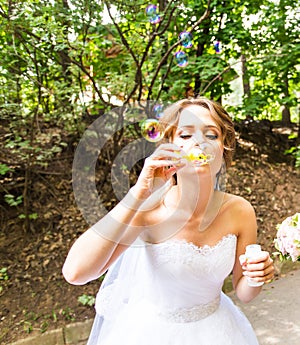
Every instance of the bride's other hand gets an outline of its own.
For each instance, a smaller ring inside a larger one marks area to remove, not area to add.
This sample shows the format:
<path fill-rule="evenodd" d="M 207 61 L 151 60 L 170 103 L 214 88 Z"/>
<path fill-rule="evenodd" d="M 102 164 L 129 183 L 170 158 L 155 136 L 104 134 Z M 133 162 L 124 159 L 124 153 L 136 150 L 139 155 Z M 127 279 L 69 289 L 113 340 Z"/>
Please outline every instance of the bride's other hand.
<path fill-rule="evenodd" d="M 245 255 L 241 255 L 239 258 L 243 270 L 243 275 L 249 277 L 257 282 L 261 282 L 268 283 L 274 278 L 274 266 L 273 261 L 270 255 L 267 251 L 262 251 L 260 255 L 254 258 L 247 259 Z"/>

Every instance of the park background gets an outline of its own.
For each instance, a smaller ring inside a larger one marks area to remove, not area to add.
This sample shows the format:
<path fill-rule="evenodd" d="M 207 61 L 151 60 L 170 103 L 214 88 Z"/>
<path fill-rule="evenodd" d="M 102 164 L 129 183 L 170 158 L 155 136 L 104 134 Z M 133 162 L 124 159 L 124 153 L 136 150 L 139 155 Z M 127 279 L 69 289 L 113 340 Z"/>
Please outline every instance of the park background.
<path fill-rule="evenodd" d="M 93 304 L 101 279 L 83 286 L 70 286 L 62 277 L 61 268 L 71 244 L 89 226 L 75 201 L 72 186 L 72 167 L 75 151 L 82 136 L 90 125 L 108 114 L 110 128 L 116 126 L 102 148 L 97 161 L 95 172 L 98 192 L 107 211 L 118 202 L 111 172 L 115 157 L 131 142 L 142 137 L 138 123 L 127 123 L 128 108 L 135 109 L 145 102 L 162 105 L 187 97 L 205 96 L 222 103 L 234 119 L 237 136 L 237 148 L 232 168 L 227 173 L 226 189 L 230 192 L 243 196 L 252 203 L 256 211 L 258 223 L 258 243 L 271 252 L 275 251 L 273 240 L 276 235 L 276 225 L 299 210 L 299 175 L 300 157 L 299 134 L 299 11 L 299 4 L 293 0 L 235 0 L 189 1 L 163 0 L 151 3 L 157 6 L 156 12 L 145 12 L 150 3 L 143 1 L 94 1 L 74 0 L 28 1 L 0 0 L 0 146 L 0 299 L 1 345 L 35 334 L 40 334 L 63 325 L 92 318 L 94 314 Z M 121 173 L 133 183 L 142 165 L 142 159 L 132 167 L 122 166 Z M 184 47 L 178 36 L 185 30 L 192 35 L 191 47 Z M 186 63 L 180 66 L 175 55 L 179 50 L 186 54 Z M 282 275 L 281 266 L 278 262 L 276 276 Z"/>

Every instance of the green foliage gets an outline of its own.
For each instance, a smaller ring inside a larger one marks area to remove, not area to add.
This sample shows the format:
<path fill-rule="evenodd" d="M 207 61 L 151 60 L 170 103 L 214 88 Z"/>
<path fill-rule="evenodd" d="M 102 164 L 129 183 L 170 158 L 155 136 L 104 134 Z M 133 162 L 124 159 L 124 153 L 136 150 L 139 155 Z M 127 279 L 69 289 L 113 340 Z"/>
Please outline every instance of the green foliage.
<path fill-rule="evenodd" d="M 2 64 L 0 78 L 5 86 L 0 93 L 3 111 L 16 113 L 19 122 L 21 116 L 25 122 L 33 118 L 64 125 L 69 130 L 80 130 L 80 120 L 86 113 L 96 115 L 99 110 L 136 99 L 177 99 L 184 96 L 188 89 L 192 88 L 198 94 L 219 98 L 231 92 L 230 83 L 238 74 L 231 66 L 245 54 L 247 59 L 249 77 L 253 78 L 253 99 L 245 103 L 246 113 L 257 115 L 261 109 L 259 105 L 254 109 L 258 93 L 266 106 L 266 114 L 270 116 L 270 101 L 278 104 L 277 111 L 281 105 L 295 106 L 296 98 L 293 91 L 299 84 L 299 74 L 296 69 L 299 52 L 295 40 L 299 32 L 294 14 L 296 4 L 288 0 L 277 3 L 271 0 L 255 1 L 211 1 L 209 14 L 205 20 L 199 21 L 207 6 L 207 1 L 169 1 L 159 8 L 161 22 L 155 25 L 151 24 L 145 14 L 146 3 L 136 0 L 125 6 L 122 2 L 105 2 L 111 18 L 103 19 L 103 2 L 78 0 L 66 3 L 41 1 L 37 3 L 28 1 L 22 6 L 16 2 L 10 9 L 10 16 L 7 8 L 3 8 L 2 14 L 4 25 L 0 41 Z M 184 30 L 192 31 L 194 45 L 189 49 L 182 48 L 177 36 Z M 178 67 L 174 59 L 174 52 L 180 49 L 185 50 L 189 58 L 189 65 L 185 69 Z M 216 54 L 213 45 L 217 39 L 222 43 L 222 54 Z M 283 86 L 283 78 L 288 78 L 290 91 L 286 93 Z"/>
<path fill-rule="evenodd" d="M 0 175 L 4 175 L 8 172 L 10 172 L 13 170 L 5 164 L 0 164 Z"/>
<path fill-rule="evenodd" d="M 0 280 L 7 281 L 9 279 L 8 270 L 6 267 L 2 267 L 0 270 Z"/>
<path fill-rule="evenodd" d="M 20 322 L 23 326 L 23 329 L 25 333 L 29 334 L 34 330 L 39 330 L 40 333 L 43 333 L 47 331 L 51 321 L 57 322 L 57 317 L 55 312 L 53 311 L 52 315 L 43 315 L 38 313 L 34 311 L 28 311 L 24 309 L 23 311 L 24 319 Z"/>
<path fill-rule="evenodd" d="M 16 326 L 22 326 L 23 331 L 28 334 L 32 333 L 33 330 L 37 331 L 41 333 L 45 333 L 49 329 L 49 325 L 53 327 L 60 317 L 67 321 L 74 321 L 75 319 L 74 313 L 72 309 L 68 307 L 63 308 L 58 311 L 52 310 L 52 313 L 48 314 L 43 314 L 33 310 L 29 310 L 25 309 L 23 311 L 23 318 Z M 31 297 L 35 297 L 34 295 Z"/>
<path fill-rule="evenodd" d="M 24 196 L 20 195 L 16 197 L 14 195 L 10 194 L 6 194 L 5 196 L 4 194 L 4 198 L 7 204 L 9 204 L 9 206 L 16 206 L 20 205 L 23 201 L 23 197 Z"/>
<path fill-rule="evenodd" d="M 86 305 L 91 306 L 93 306 L 95 303 L 95 297 L 90 295 L 82 294 L 84 295 L 79 296 L 78 298 L 78 302 L 86 306 Z"/>
<path fill-rule="evenodd" d="M 32 322 L 28 321 L 24 321 L 23 324 L 23 328 L 26 333 L 29 334 L 33 331 L 33 327 Z"/>
<path fill-rule="evenodd" d="M 1 281 L 5 282 L 9 280 L 9 276 L 8 274 L 7 267 L 1 267 L 0 270 L 0 281 Z M 0 286 L 0 294 L 1 294 L 3 290 L 3 286 L 1 284 Z"/>
<path fill-rule="evenodd" d="M 28 1 L 3 3 L 0 8 L 1 25 L 0 34 L 0 113 L 6 133 L 4 151 L 24 172 L 27 177 L 23 195 L 25 219 L 29 220 L 30 206 L 29 188 L 31 181 L 32 171 L 47 167 L 53 158 L 58 156 L 68 147 L 62 133 L 79 137 L 90 122 L 116 106 L 137 101 L 150 100 L 161 102 L 170 102 L 189 96 L 205 96 L 224 102 L 225 98 L 231 100 L 228 105 L 237 118 L 253 117 L 259 119 L 297 121 L 297 98 L 299 86 L 299 27 L 296 14 L 297 4 L 291 0 L 233 1 L 205 0 L 170 0 L 161 2 L 158 9 L 161 20 L 158 24 L 151 24 L 145 13 L 147 2 L 136 0 L 125 3 L 121 1 L 74 0 L 66 1 Z M 189 64 L 184 68 L 178 67 L 173 54 L 181 49 L 187 53 Z M 190 31 L 193 37 L 191 48 L 183 48 L 178 37 L 183 30 Z M 1 164 L 0 175 L 8 174 L 9 164 Z M 20 199 L 7 197 L 12 206 L 21 203 Z M 215 41 L 221 42 L 221 52 L 217 53 L 214 48 Z"/>
<path fill-rule="evenodd" d="M 286 153 L 284 154 L 292 154 L 295 158 L 295 167 L 298 168 L 300 167 L 300 145 L 296 146 L 298 147 L 292 147 L 284 152 Z"/>
<path fill-rule="evenodd" d="M 10 10 L 13 15 L 8 15 L 8 8 L 3 7 L 4 30 L 0 36 L 1 56 L 3 62 L 0 74 L 4 87 L 0 93 L 0 97 L 3 101 L 2 111 L 16 113 L 19 121 L 21 116 L 25 122 L 33 118 L 64 125 L 69 130 L 80 130 L 80 120 L 86 113 L 96 115 L 100 109 L 106 109 L 120 103 L 145 98 L 166 100 L 182 98 L 190 87 L 198 94 L 219 98 L 231 92 L 230 83 L 237 73 L 231 66 L 245 54 L 247 58 L 249 76 L 253 78 L 253 99 L 245 104 L 245 112 L 255 116 L 263 109 L 258 105 L 254 111 L 257 94 L 261 95 L 261 100 L 266 106 L 266 115 L 272 116 L 270 102 L 278 104 L 277 113 L 281 105 L 295 106 L 296 98 L 293 91 L 299 84 L 299 74 L 296 69 L 299 52 L 295 40 L 299 33 L 294 15 L 297 6 L 291 1 L 276 2 L 269 0 L 257 1 L 210 1 L 210 16 L 197 24 L 207 5 L 207 1 L 168 1 L 159 10 L 162 21 L 156 25 L 151 24 L 145 14 L 146 3 L 136 0 L 125 6 L 122 2 L 106 2 L 111 18 L 103 19 L 103 2 L 79 0 L 66 3 L 41 1 L 37 3 L 28 1 L 22 6 L 16 2 Z M 189 49 L 181 48 L 177 37 L 182 30 L 192 31 L 194 45 Z M 185 50 L 189 58 L 189 66 L 183 69 L 177 66 L 173 54 L 180 49 Z M 216 54 L 213 47 L 215 39 L 222 43 L 222 54 Z M 288 77 L 290 91 L 286 95 L 282 81 Z"/>
<path fill-rule="evenodd" d="M 38 218 L 38 214 L 36 213 L 31 213 L 33 214 L 29 214 L 28 217 L 30 220 L 36 220 Z M 20 219 L 25 219 L 27 216 L 25 214 L 21 214 L 17 217 Z"/>
<path fill-rule="evenodd" d="M 9 280 L 8 269 L 6 267 L 2 267 L 0 270 L 0 281 L 7 281 Z M 3 289 L 4 289 L 2 285 L 0 285 L 0 294 L 2 293 Z"/>
<path fill-rule="evenodd" d="M 66 319 L 64 320 L 71 321 L 75 321 L 74 311 L 69 307 L 67 307 L 65 308 L 60 311 L 62 316 Z"/>
<path fill-rule="evenodd" d="M 299 36 L 299 25 L 297 25 L 296 7 L 294 2 L 289 0 L 279 1 L 280 2 L 268 1 L 264 1 L 259 12 L 259 17 L 257 17 L 250 27 L 252 47 L 248 65 L 248 70 L 252 79 L 251 94 L 251 98 L 246 105 L 246 112 L 258 118 L 267 118 L 271 120 L 280 120 L 282 117 L 282 111 L 284 107 L 289 111 L 297 105 L 296 91 L 299 86 L 299 74 L 298 61 L 300 52 L 299 47 L 295 42 Z M 288 119 L 283 119 L 288 122 L 292 119 L 290 114 Z M 257 107 L 254 110 L 254 105 L 258 99 Z"/>

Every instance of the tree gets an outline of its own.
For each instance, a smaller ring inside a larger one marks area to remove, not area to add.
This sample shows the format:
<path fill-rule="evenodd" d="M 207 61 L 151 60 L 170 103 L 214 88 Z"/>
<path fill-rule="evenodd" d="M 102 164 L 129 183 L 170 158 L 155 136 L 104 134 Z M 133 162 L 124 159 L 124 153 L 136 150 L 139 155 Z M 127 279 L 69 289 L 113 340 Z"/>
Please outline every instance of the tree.
<path fill-rule="evenodd" d="M 189 96 L 203 95 L 221 101 L 223 97 L 232 93 L 231 81 L 240 75 L 243 79 L 244 99 L 238 110 L 244 115 L 273 119 L 282 118 L 285 123 L 291 122 L 296 102 L 296 90 L 299 86 L 299 74 L 297 62 L 300 47 L 296 43 L 299 32 L 295 14 L 297 5 L 290 0 L 271 1 L 209 0 L 160 0 L 155 14 L 157 21 L 146 15 L 147 4 L 141 0 L 136 0 L 126 3 L 122 1 L 96 0 L 8 1 L 0 0 L 0 56 L 2 64 L 0 70 L 0 107 L 1 121 L 8 133 L 4 150 L 7 165 L 24 171 L 23 196 L 26 220 L 30 213 L 30 198 L 31 182 L 36 171 L 48 165 L 53 157 L 63 150 L 66 145 L 63 136 L 66 132 L 75 137 L 80 136 L 88 124 L 114 107 L 143 101 L 166 102 Z M 114 138 L 114 152 L 119 150 L 125 132 L 117 131 Z M 185 31 L 192 35 L 191 46 L 184 46 L 179 34 Z M 181 67 L 174 54 L 179 51 L 185 52 L 188 63 Z M 115 125 L 124 122 L 124 113 L 115 111 Z M 106 8 L 109 20 L 104 21 L 103 14 Z M 241 61 L 243 65 L 241 73 L 237 67 Z"/>
<path fill-rule="evenodd" d="M 291 124 L 291 108 L 296 107 L 297 103 L 296 89 L 299 85 L 299 70 L 297 66 L 299 55 L 299 45 L 296 43 L 299 36 L 299 27 L 296 15 L 297 6 L 294 1 L 284 0 L 279 1 L 266 1 L 261 8 L 259 15 L 253 23 L 250 28 L 253 45 L 252 52 L 253 56 L 248 65 L 253 80 L 252 87 L 252 98 L 246 106 L 251 107 L 253 115 L 268 117 L 271 119 L 281 119 L 284 124 Z M 261 104 L 255 111 L 255 104 Z"/>

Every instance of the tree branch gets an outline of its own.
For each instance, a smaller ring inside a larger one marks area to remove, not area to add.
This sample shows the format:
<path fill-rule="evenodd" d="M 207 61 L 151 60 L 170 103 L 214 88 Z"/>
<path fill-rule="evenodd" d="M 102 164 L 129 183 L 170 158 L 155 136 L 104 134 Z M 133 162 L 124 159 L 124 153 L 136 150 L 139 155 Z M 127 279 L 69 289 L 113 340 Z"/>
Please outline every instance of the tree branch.
<path fill-rule="evenodd" d="M 164 20 L 160 22 L 158 26 L 156 31 L 153 31 L 152 35 L 150 36 L 149 40 L 142 57 L 140 64 L 140 69 L 141 69 L 145 61 L 153 42 L 156 37 L 161 35 L 167 30 L 169 26 L 174 12 L 175 12 L 176 8 L 175 6 L 171 11 L 167 22 L 164 28 L 159 32 L 158 31 Z M 165 9 L 163 14 L 163 18 L 165 18 L 165 16 L 167 13 L 169 9 L 169 8 L 173 2 L 171 0 L 168 5 Z M 140 88 L 138 97 L 138 101 L 140 101 L 142 93 L 142 88 L 143 86 L 141 82 L 140 84 Z"/>
<path fill-rule="evenodd" d="M 104 0 L 104 2 L 107 8 L 109 16 L 116 28 L 120 36 L 122 42 L 132 57 L 135 62 L 138 68 L 139 64 L 138 60 L 136 57 L 128 42 L 122 32 L 119 26 L 116 22 L 114 18 L 111 13 L 110 8 L 106 0 Z"/>
<path fill-rule="evenodd" d="M 149 89 L 147 100 L 151 100 L 150 99 L 152 93 L 152 89 L 157 78 L 159 72 L 166 60 L 173 50 L 175 48 L 181 43 L 181 40 L 179 40 L 173 44 L 168 50 L 163 57 L 158 65 L 150 84 Z M 207 7 L 204 13 L 191 28 L 189 31 L 192 33 L 196 28 L 199 25 L 209 16 L 210 12 L 210 8 L 209 8 L 211 1 L 212 0 L 208 0 L 207 5 Z"/>
<path fill-rule="evenodd" d="M 200 93 L 200 94 L 204 94 L 208 89 L 214 82 L 215 81 L 220 78 L 223 74 L 232 68 L 232 66 L 237 64 L 240 63 L 240 60 L 237 60 L 237 61 L 229 65 L 221 72 L 216 75 L 206 86 Z"/>

